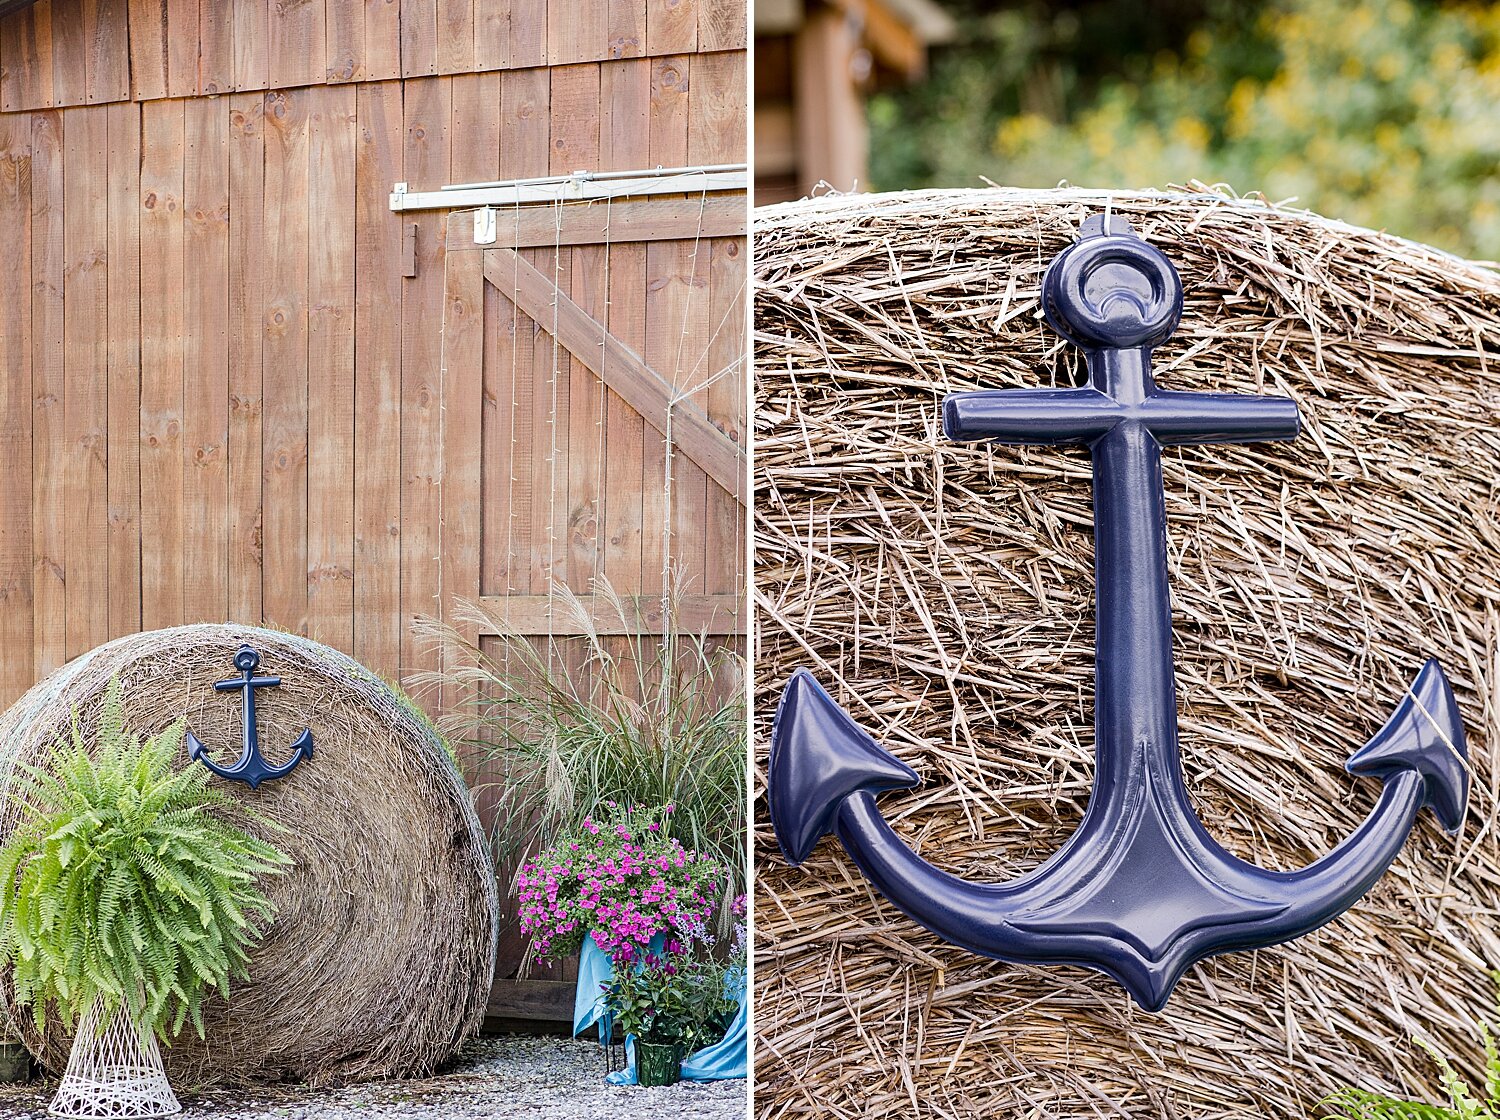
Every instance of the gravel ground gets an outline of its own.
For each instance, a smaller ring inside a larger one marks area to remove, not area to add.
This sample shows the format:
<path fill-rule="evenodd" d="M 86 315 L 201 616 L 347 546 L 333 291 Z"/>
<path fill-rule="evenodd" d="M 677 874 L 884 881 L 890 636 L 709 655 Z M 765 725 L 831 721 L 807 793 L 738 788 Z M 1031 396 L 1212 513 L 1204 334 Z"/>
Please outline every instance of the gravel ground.
<path fill-rule="evenodd" d="M 744 1120 L 747 1114 L 746 1081 L 738 1080 L 648 1088 L 611 1086 L 605 1082 L 606 1054 L 595 1042 L 532 1036 L 506 1036 L 480 1039 L 468 1044 L 452 1070 L 427 1080 L 375 1083 L 333 1091 L 287 1086 L 254 1091 L 209 1090 L 199 1094 L 180 1093 L 184 1117 L 211 1117 L 227 1120 L 299 1120 L 303 1118 L 477 1118 L 481 1117 L 636 1120 Z M 43 1118 L 56 1082 L 0 1087 L 0 1118 Z"/>

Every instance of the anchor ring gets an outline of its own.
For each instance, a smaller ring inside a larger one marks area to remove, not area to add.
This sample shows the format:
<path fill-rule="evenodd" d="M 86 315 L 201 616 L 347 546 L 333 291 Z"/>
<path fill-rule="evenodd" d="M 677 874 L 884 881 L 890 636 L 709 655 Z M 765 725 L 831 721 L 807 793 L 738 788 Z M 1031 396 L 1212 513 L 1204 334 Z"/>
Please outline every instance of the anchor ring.
<path fill-rule="evenodd" d="M 1173 334 L 1181 317 L 1183 288 L 1178 273 L 1165 255 L 1129 232 L 1121 232 L 1122 218 L 1106 233 L 1100 215 L 1084 222 L 1081 239 L 1064 249 L 1046 270 L 1042 286 L 1042 307 L 1048 323 L 1074 345 L 1086 350 L 1155 348 Z"/>

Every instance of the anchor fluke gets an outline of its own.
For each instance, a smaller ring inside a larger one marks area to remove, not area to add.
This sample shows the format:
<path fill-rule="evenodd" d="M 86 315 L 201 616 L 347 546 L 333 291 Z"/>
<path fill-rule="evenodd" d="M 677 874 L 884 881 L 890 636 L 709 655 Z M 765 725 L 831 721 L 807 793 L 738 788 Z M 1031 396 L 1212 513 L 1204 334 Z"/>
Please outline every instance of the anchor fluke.
<path fill-rule="evenodd" d="M 773 723 L 768 791 L 777 840 L 784 855 L 793 865 L 803 863 L 823 836 L 832 834 L 839 807 L 849 796 L 861 790 L 875 792 L 914 786 L 921 780 L 911 768 L 885 750 L 847 714 L 805 669 L 798 669 L 785 688 Z"/>
<path fill-rule="evenodd" d="M 1345 767 L 1351 774 L 1378 777 L 1385 781 L 1400 772 L 1415 770 L 1423 778 L 1423 805 L 1431 808 L 1450 835 L 1461 827 L 1470 783 L 1466 742 L 1458 707 L 1450 685 L 1437 660 L 1428 659 L 1399 706 L 1381 730 L 1349 758 Z"/>

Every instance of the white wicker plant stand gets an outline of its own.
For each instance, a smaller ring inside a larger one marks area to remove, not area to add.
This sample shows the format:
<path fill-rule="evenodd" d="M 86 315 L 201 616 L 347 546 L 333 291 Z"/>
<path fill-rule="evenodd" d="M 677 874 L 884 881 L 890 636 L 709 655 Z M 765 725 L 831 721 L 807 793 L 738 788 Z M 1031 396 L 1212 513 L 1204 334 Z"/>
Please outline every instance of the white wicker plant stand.
<path fill-rule="evenodd" d="M 155 1035 L 142 1039 L 126 1013 L 116 1013 L 101 1033 L 99 1029 L 102 1007 L 97 1000 L 81 1018 L 60 1086 L 49 1108 L 49 1115 L 74 1118 L 137 1118 L 171 1116 L 182 1111 L 166 1077 Z"/>

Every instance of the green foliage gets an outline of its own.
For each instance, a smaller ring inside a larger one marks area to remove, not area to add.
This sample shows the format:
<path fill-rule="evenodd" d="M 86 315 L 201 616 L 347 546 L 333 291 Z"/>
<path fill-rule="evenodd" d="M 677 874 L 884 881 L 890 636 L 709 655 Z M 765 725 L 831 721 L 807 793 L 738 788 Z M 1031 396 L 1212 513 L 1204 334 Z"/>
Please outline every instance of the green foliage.
<path fill-rule="evenodd" d="M 1456 1070 L 1451 1060 L 1424 1040 L 1417 1040 L 1437 1064 L 1442 1084 L 1449 1099 L 1448 1106 L 1438 1106 L 1394 1098 L 1384 1094 L 1353 1088 L 1340 1090 L 1321 1102 L 1324 1120 L 1500 1120 L 1500 1050 L 1489 1022 L 1480 1022 L 1479 1033 L 1485 1058 L 1483 1099 L 1476 1097 L 1470 1086 Z M 1500 984 L 1500 973 L 1492 973 L 1492 979 Z"/>
<path fill-rule="evenodd" d="M 682 1054 L 689 1054 L 721 1040 L 739 1005 L 725 996 L 724 966 L 710 959 L 665 955 L 647 955 L 634 967 L 618 968 L 613 978 L 604 985 L 605 1003 L 623 1031 L 648 1043 L 680 1045 Z"/>
<path fill-rule="evenodd" d="M 1500 7 L 1477 4 L 1439 4 L 1429 0 L 1277 0 L 1265 5 L 1210 5 L 1174 47 L 1149 39 L 1115 41 L 1116 59 L 1095 79 L 1085 67 L 1096 35 L 1077 13 L 1016 7 L 968 21 L 963 49 L 936 62 L 931 89 L 883 95 L 872 103 L 872 182 L 879 189 L 926 185 L 977 185 L 980 175 L 1011 186 L 1054 186 L 1060 181 L 1098 187 L 1160 187 L 1197 180 L 1228 185 L 1475 256 L 1500 258 L 1500 115 Z M 998 92 L 981 93 L 986 76 Z"/>
<path fill-rule="evenodd" d="M 30 1005 L 40 1031 L 50 1004 L 70 1024 L 98 997 L 106 1007 L 104 1022 L 123 1007 L 143 1035 L 175 1036 L 189 1019 L 202 1037 L 201 1001 L 206 991 L 216 990 L 227 999 L 230 979 L 244 975 L 248 948 L 273 913 L 256 876 L 283 872 L 290 862 L 280 851 L 214 814 L 235 804 L 213 784 L 208 769 L 192 764 L 173 771 L 185 734 L 181 724 L 144 741 L 124 727 L 120 685 L 114 681 L 107 694 L 92 753 L 76 723 L 70 738 L 54 744 L 47 768 L 21 766 L 10 791 L 20 802 L 21 822 L 0 850 L 0 959 L 13 966 L 17 1002 Z"/>
<path fill-rule="evenodd" d="M 611 814 L 610 801 L 624 806 L 674 807 L 662 823 L 668 835 L 729 869 L 725 904 L 745 883 L 746 723 L 738 655 L 667 625 L 664 633 L 605 638 L 594 629 L 588 609 L 564 588 L 557 593 L 558 611 L 570 614 L 582 634 L 583 658 L 566 658 L 560 648 L 499 627 L 498 645 L 483 649 L 465 641 L 459 628 L 434 622 L 422 625 L 424 636 L 456 654 L 449 663 L 459 665 L 438 678 L 466 693 L 473 756 L 492 763 L 507 776 L 496 788 L 496 849 L 502 862 L 512 862 Z M 620 619 L 634 622 L 634 614 L 602 579 L 596 593 Z M 664 603 L 667 620 L 676 617 L 680 595 L 675 591 Z M 494 632 L 497 623 L 472 606 L 473 619 Z"/>

